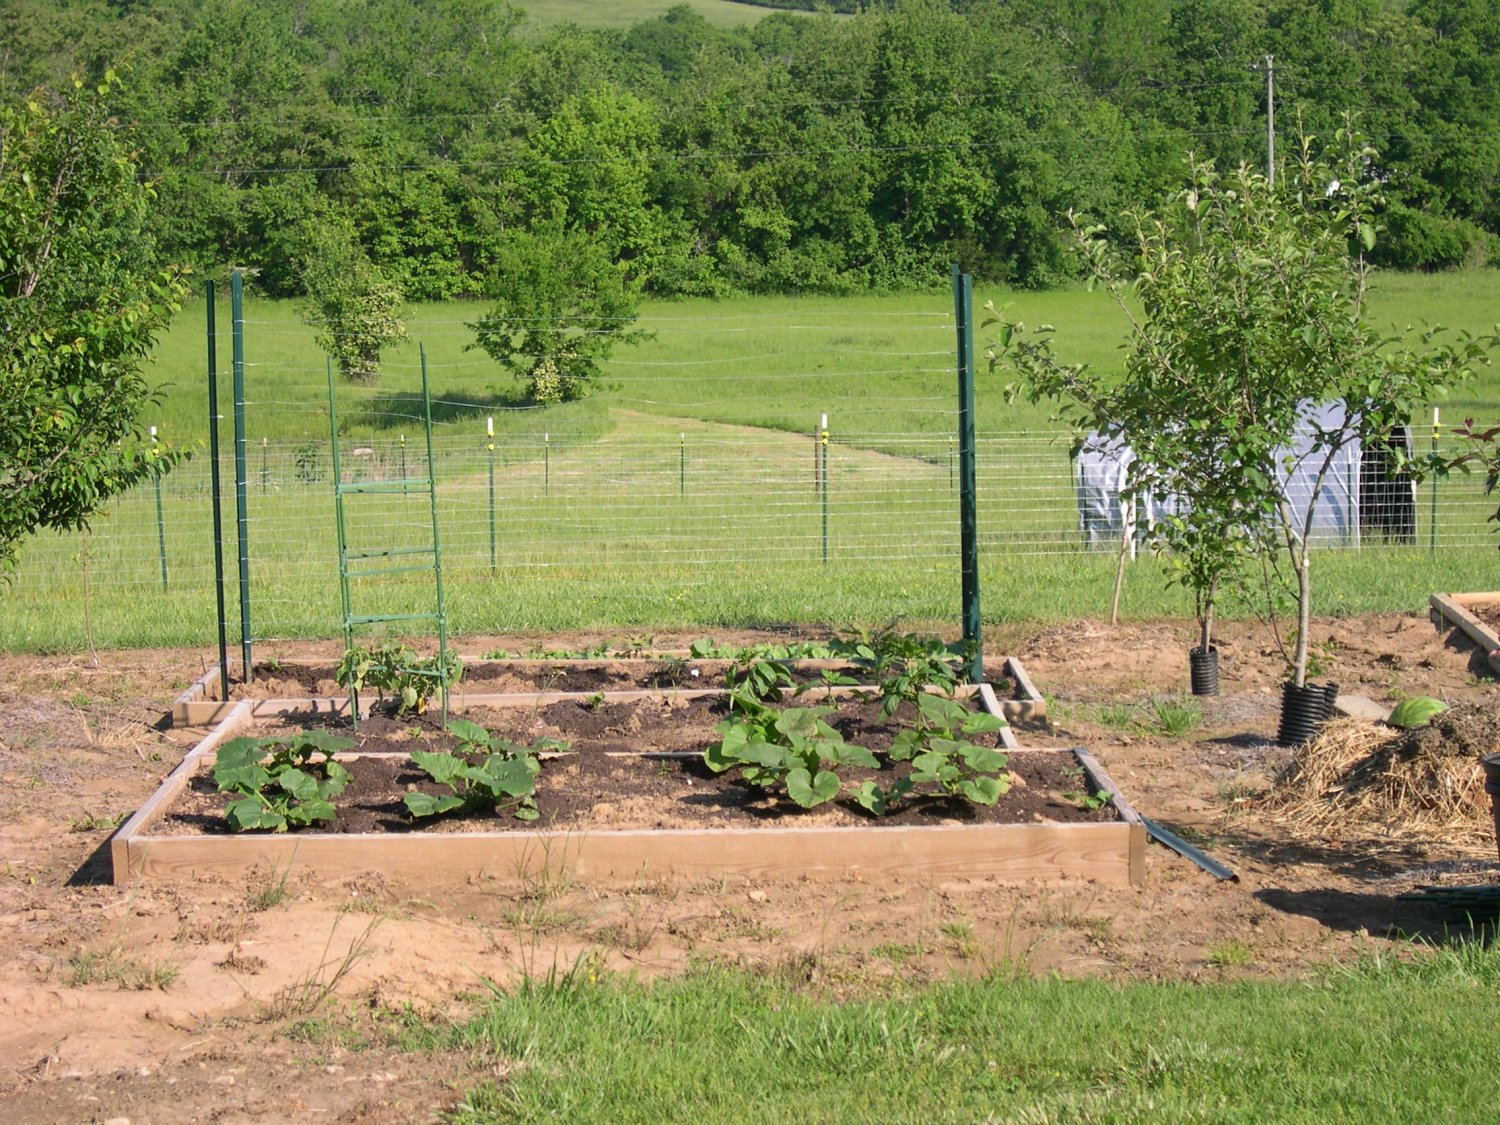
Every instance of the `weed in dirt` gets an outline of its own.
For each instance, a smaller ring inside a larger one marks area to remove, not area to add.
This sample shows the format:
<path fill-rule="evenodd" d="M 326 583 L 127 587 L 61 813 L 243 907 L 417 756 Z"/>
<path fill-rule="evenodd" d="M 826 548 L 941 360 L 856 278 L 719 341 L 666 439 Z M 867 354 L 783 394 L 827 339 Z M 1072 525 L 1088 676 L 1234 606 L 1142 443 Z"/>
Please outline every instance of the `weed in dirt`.
<path fill-rule="evenodd" d="M 1152 714 L 1156 725 L 1161 732 L 1170 737 L 1180 737 L 1199 724 L 1202 716 L 1201 709 L 1196 701 L 1175 699 L 1168 697 L 1158 697 L 1151 701 Z"/>
<path fill-rule="evenodd" d="M 1206 963 L 1219 968 L 1227 968 L 1248 966 L 1255 961 L 1253 950 L 1246 944 L 1236 939 L 1228 939 L 1209 948 L 1206 953 Z"/>
<path fill-rule="evenodd" d="M 383 920 L 383 915 L 372 918 L 362 931 L 354 937 L 341 955 L 332 954 L 335 939 L 343 914 L 336 916 L 318 963 L 293 983 L 279 990 L 262 1006 L 262 1020 L 273 1021 L 312 1012 L 331 996 L 356 964 L 368 953 L 372 937 Z"/>
<path fill-rule="evenodd" d="M 589 935 L 592 942 L 603 947 L 638 954 L 647 948 L 655 938 L 660 928 L 656 921 L 645 919 L 633 913 L 629 916 L 610 922 L 596 929 Z"/>
<path fill-rule="evenodd" d="M 870 952 L 872 956 L 891 961 L 894 965 L 904 965 L 924 955 L 925 951 L 922 945 L 916 942 L 908 943 L 884 943 L 871 947 Z"/>
<path fill-rule="evenodd" d="M 232 972 L 242 973 L 248 975 L 255 975 L 267 967 L 267 963 L 264 959 L 245 953 L 236 946 L 223 960 L 216 963 L 216 967 Z"/>
<path fill-rule="evenodd" d="M 68 964 L 70 972 L 68 983 L 71 987 L 82 987 L 93 984 L 112 983 L 122 990 L 143 991 L 168 988 L 180 975 L 180 966 L 170 962 L 145 962 L 124 954 L 120 943 L 117 941 L 102 951 L 81 953 L 69 959 Z"/>
<path fill-rule="evenodd" d="M 747 916 L 734 907 L 722 907 L 718 913 L 717 920 L 720 924 L 717 935 L 721 940 L 734 939 L 768 942 L 786 935 L 786 931 L 778 927 L 767 925 L 758 919 Z"/>
<path fill-rule="evenodd" d="M 963 960 L 973 960 L 979 956 L 980 948 L 974 934 L 973 924 L 966 922 L 952 922 L 943 924 L 940 928 L 940 933 L 952 942 L 954 954 Z"/>
<path fill-rule="evenodd" d="M 245 902 L 249 909 L 254 912 L 264 912 L 281 904 L 288 895 L 288 882 L 290 866 L 278 873 L 273 869 L 251 883 L 247 889 Z"/>
<path fill-rule="evenodd" d="M 70 830 L 74 832 L 89 832 L 104 829 L 112 829 L 123 823 L 128 814 L 120 813 L 110 817 L 99 817 L 92 814 L 86 814 L 70 823 Z"/>
<path fill-rule="evenodd" d="M 1121 703 L 1113 703 L 1100 706 L 1095 713 L 1095 718 L 1099 725 L 1116 730 L 1129 731 L 1136 725 L 1137 713 L 1135 704 Z"/>

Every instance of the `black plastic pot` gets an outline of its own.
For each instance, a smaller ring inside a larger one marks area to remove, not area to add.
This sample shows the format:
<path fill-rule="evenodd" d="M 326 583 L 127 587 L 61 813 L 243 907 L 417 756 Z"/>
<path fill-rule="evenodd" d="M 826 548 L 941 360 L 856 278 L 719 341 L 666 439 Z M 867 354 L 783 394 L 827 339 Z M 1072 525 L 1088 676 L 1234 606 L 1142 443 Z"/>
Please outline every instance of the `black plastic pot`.
<path fill-rule="evenodd" d="M 1215 697 L 1220 694 L 1218 660 L 1218 649 L 1210 645 L 1206 652 L 1198 646 L 1189 650 L 1191 691 L 1194 696 Z"/>
<path fill-rule="evenodd" d="M 1332 714 L 1338 693 L 1338 685 L 1333 683 L 1325 685 L 1308 684 L 1300 688 L 1290 682 L 1283 684 L 1282 707 L 1277 739 L 1283 746 L 1296 746 L 1311 740 L 1317 736 L 1328 717 Z"/>
<path fill-rule="evenodd" d="M 1500 848 L 1500 753 L 1491 753 L 1481 756 L 1480 762 L 1485 774 L 1485 791 L 1490 797 L 1498 851 Z"/>

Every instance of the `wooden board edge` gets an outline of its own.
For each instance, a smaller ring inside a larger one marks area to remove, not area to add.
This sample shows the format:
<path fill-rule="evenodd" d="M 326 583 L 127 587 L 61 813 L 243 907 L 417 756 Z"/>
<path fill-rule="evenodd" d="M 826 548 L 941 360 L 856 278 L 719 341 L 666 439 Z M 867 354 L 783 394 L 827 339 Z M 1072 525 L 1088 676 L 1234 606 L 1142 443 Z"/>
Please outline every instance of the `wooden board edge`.
<path fill-rule="evenodd" d="M 248 701 L 242 701 L 202 739 L 190 749 L 179 764 L 172 770 L 149 798 L 111 837 L 112 881 L 117 884 L 128 881 L 133 867 L 137 841 L 144 836 L 143 831 L 180 792 L 190 780 L 205 756 L 251 720 L 251 709 Z"/>
<path fill-rule="evenodd" d="M 1015 681 L 1023 699 L 1034 704 L 1042 704 L 1044 715 L 1046 702 L 1017 657 L 1005 657 L 1005 668 L 1008 675 Z"/>
<path fill-rule="evenodd" d="M 185 725 L 202 725 L 188 722 L 189 706 L 210 698 L 210 688 L 217 685 L 219 673 L 218 665 L 214 665 L 204 672 L 173 700 L 171 708 L 171 719 L 174 726 Z"/>
<path fill-rule="evenodd" d="M 1145 878 L 1145 858 L 1148 840 L 1148 833 L 1144 824 L 1138 821 L 1130 824 L 1128 868 L 1128 882 L 1132 887 L 1141 884 Z"/>
<path fill-rule="evenodd" d="M 1010 750 L 1019 750 L 1020 746 L 1015 734 L 1009 723 L 1009 718 L 1001 701 L 999 701 L 991 685 L 987 683 L 976 685 L 976 691 L 985 712 L 1003 720 L 1006 724 L 999 732 L 1000 740 L 1003 746 Z"/>
<path fill-rule="evenodd" d="M 256 867 L 304 867 L 324 881 L 336 881 L 377 869 L 394 881 L 471 880 L 478 874 L 522 878 L 553 869 L 585 882 L 611 884 L 664 876 L 671 879 L 737 876 L 756 878 L 991 878 L 1019 880 L 1074 878 L 1124 886 L 1136 879 L 1134 825 L 1111 823 L 824 829 L 693 829 L 541 834 L 528 832 L 418 835 L 263 835 L 232 837 L 139 837 L 129 852 L 132 878 L 168 878 L 242 874 Z"/>
<path fill-rule="evenodd" d="M 1110 793 L 1110 801 L 1119 813 L 1122 820 L 1132 824 L 1143 824 L 1143 819 L 1128 800 L 1095 756 L 1085 748 L 1075 747 L 1073 752 L 1079 763 L 1088 775 L 1097 793 Z"/>
<path fill-rule="evenodd" d="M 1500 602 L 1500 594 L 1471 593 L 1467 594 L 1432 594 L 1429 600 L 1434 623 L 1440 629 L 1444 619 L 1467 635 L 1485 654 L 1492 670 L 1500 672 L 1500 635 L 1468 609 L 1467 605 L 1493 601 Z"/>

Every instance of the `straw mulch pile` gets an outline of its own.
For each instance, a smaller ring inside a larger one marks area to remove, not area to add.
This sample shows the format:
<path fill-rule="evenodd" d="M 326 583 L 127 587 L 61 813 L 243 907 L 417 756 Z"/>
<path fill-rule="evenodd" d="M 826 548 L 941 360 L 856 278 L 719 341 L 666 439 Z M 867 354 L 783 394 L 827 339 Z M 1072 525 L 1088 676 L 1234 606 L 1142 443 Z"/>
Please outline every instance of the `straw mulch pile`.
<path fill-rule="evenodd" d="M 1500 749 L 1500 709 L 1470 705 L 1443 712 L 1425 726 L 1402 732 L 1352 719 L 1330 722 L 1319 737 L 1301 747 L 1259 804 L 1263 814 L 1300 838 L 1353 843 L 1379 850 L 1437 847 L 1444 851 L 1493 858 L 1496 853 L 1495 827 L 1478 757 Z"/>

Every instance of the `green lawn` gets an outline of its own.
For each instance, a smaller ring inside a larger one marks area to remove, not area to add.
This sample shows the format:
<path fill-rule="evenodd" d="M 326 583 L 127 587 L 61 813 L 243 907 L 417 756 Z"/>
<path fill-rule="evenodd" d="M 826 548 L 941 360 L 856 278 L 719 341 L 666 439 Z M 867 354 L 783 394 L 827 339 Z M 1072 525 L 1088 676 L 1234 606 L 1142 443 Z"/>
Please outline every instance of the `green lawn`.
<path fill-rule="evenodd" d="M 585 965 L 522 988 L 464 1026 L 410 1034 L 407 1044 L 479 1052 L 506 1076 L 471 1089 L 455 1116 L 458 1122 L 527 1121 L 612 1122 L 1000 1121 L 1009 1122 L 1382 1122 L 1479 1121 L 1492 1119 L 1493 1093 L 1485 1067 L 1500 1014 L 1500 961 L 1492 949 L 1460 947 L 1298 982 L 1122 984 L 999 976 L 840 1002 L 809 997 L 767 975 L 709 970 L 648 986 L 612 978 L 594 981 Z"/>

